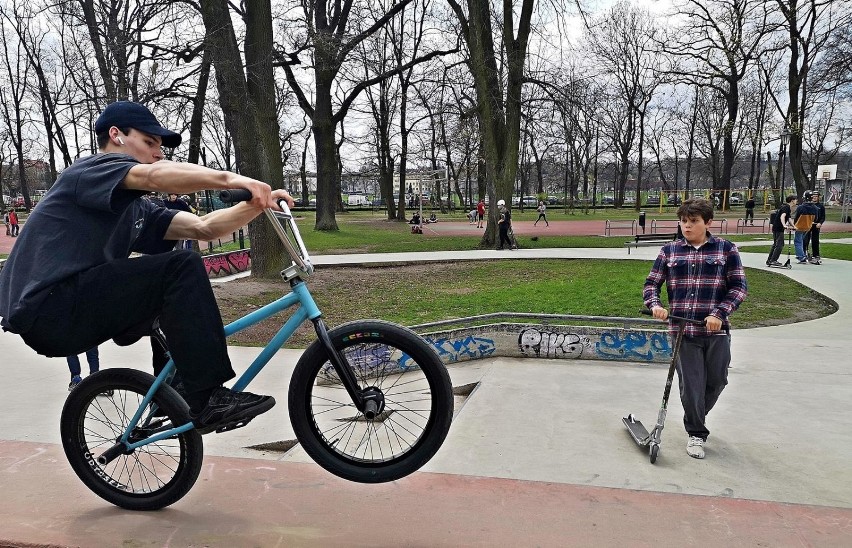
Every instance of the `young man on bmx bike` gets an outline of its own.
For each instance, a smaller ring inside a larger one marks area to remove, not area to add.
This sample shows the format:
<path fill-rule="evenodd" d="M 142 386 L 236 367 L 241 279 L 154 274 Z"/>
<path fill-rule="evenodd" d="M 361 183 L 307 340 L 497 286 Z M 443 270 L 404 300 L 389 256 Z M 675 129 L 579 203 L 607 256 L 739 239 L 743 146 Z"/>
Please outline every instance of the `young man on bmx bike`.
<path fill-rule="evenodd" d="M 228 356 L 221 317 L 200 255 L 190 251 L 173 249 L 177 240 L 192 239 L 211 240 L 234 232 L 268 208 L 279 210 L 278 199 L 294 204 L 286 190 L 273 190 L 266 183 L 230 172 L 164 160 L 161 147 L 177 147 L 182 136 L 163 127 L 144 105 L 123 100 L 108 105 L 94 124 L 100 153 L 80 159 L 65 170 L 31 215 L 0 276 L 0 327 L 19 335 L 38 353 L 53 357 L 75 355 L 158 319 L 181 377 L 192 420 L 201 432 L 248 420 L 270 409 L 276 403 L 272 397 L 232 391 L 221 385 L 235 376 Z M 186 212 L 167 209 L 142 198 L 150 192 L 188 194 L 199 190 L 241 188 L 251 192 L 252 200 L 199 217 Z M 146 255 L 130 258 L 134 251 Z"/>

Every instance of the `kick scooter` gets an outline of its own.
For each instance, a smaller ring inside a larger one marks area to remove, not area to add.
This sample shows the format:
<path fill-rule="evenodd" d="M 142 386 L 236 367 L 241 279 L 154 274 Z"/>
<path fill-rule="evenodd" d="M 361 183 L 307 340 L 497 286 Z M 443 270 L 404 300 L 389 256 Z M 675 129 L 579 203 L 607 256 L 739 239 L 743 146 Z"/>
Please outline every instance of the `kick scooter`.
<path fill-rule="evenodd" d="M 659 411 L 656 425 L 650 433 L 644 425 L 631 413 L 622 419 L 633 439 L 640 447 L 649 446 L 650 463 L 655 463 L 658 455 L 661 442 L 661 434 L 664 427 L 667 411 L 667 406 L 678 356 L 686 324 L 690 323 L 703 326 L 705 320 L 696 320 L 669 315 L 669 319 L 677 324 L 677 333 L 673 349 L 661 406 Z M 640 312 L 646 315 L 651 315 L 651 310 L 645 309 Z"/>

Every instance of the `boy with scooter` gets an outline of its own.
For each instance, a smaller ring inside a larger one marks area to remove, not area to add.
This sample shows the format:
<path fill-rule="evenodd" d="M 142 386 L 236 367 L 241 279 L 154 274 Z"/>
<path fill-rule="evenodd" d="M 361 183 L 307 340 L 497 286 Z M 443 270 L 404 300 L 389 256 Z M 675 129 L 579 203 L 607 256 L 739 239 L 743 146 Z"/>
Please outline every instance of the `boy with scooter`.
<path fill-rule="evenodd" d="M 729 317 L 739 306 L 748 294 L 745 275 L 737 247 L 729 241 L 713 236 L 709 231 L 714 214 L 712 203 L 704 199 L 687 199 L 677 210 L 683 237 L 662 247 L 644 286 L 643 299 L 654 317 L 661 320 L 668 320 L 669 314 L 693 320 L 704 320 L 704 325 L 686 324 L 676 366 L 678 376 L 681 400 L 684 410 L 684 426 L 689 437 L 686 450 L 691 457 L 700 459 L 705 457 L 704 446 L 709 434 L 706 424 L 706 416 L 716 403 L 727 382 L 727 373 L 731 358 Z M 670 309 L 663 308 L 660 296 L 660 288 L 665 281 Z M 670 333 L 674 334 L 674 326 L 670 323 Z"/>

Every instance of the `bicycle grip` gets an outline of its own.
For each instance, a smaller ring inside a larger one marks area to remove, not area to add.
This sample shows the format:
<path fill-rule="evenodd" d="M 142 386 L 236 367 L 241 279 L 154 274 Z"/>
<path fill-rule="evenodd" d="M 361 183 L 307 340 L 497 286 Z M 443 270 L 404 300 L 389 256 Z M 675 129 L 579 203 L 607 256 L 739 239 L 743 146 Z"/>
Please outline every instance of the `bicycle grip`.
<path fill-rule="evenodd" d="M 219 192 L 219 198 L 222 202 L 229 203 L 233 203 L 249 201 L 252 199 L 252 195 L 250 191 L 243 189 L 230 189 L 221 191 Z"/>

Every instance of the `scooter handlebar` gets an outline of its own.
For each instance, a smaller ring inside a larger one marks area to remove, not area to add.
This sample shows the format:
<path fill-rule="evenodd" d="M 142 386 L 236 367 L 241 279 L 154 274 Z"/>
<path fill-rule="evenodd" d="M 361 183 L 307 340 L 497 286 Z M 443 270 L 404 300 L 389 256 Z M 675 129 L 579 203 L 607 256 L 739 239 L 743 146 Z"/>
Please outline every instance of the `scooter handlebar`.
<path fill-rule="evenodd" d="M 706 321 L 702 319 L 700 320 L 694 319 L 677 316 L 669 315 L 667 319 L 677 322 L 690 323 L 698 325 L 705 325 Z M 644 308 L 640 310 L 640 314 L 651 316 L 653 315 L 650 309 Z"/>

